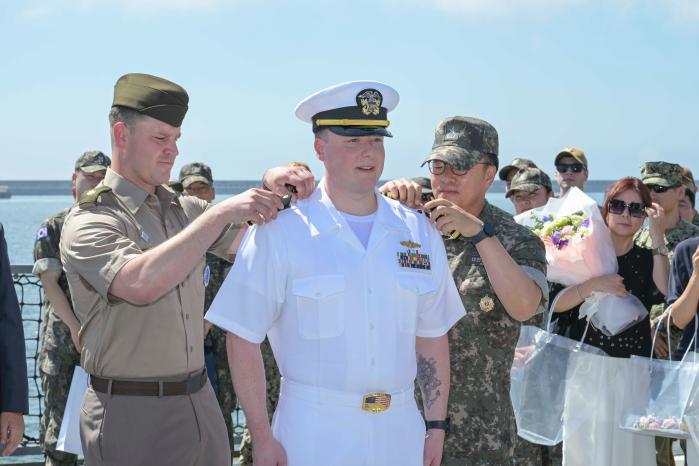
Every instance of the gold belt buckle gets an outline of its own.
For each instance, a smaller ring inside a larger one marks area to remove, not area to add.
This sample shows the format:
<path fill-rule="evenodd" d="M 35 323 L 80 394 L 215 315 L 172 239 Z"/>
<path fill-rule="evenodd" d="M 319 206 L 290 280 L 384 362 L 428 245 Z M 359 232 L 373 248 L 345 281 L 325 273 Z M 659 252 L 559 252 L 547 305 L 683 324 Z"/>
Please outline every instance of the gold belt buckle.
<path fill-rule="evenodd" d="M 362 410 L 373 413 L 388 411 L 391 401 L 391 395 L 386 393 L 371 393 L 363 396 L 362 403 Z"/>

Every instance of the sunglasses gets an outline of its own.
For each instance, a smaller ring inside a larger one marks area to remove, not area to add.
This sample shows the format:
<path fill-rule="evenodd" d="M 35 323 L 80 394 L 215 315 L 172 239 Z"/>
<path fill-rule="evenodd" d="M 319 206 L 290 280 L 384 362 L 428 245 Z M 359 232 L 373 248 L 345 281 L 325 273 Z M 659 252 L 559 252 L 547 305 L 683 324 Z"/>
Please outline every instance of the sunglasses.
<path fill-rule="evenodd" d="M 584 165 L 580 163 L 574 163 L 572 164 L 556 164 L 556 169 L 560 174 L 564 173 L 569 170 L 570 170 L 575 173 L 579 173 L 583 171 L 584 169 Z"/>
<path fill-rule="evenodd" d="M 608 204 L 608 212 L 615 215 L 623 215 L 624 211 L 628 208 L 629 214 L 631 217 L 640 218 L 645 218 L 647 215 L 645 210 L 646 206 L 644 204 L 640 203 L 633 202 L 628 204 L 623 201 L 616 199 L 611 199 Z"/>
<path fill-rule="evenodd" d="M 659 185 L 653 184 L 646 184 L 646 187 L 650 190 L 658 194 L 665 193 L 669 190 L 672 189 L 676 188 L 678 186 L 667 187 Z"/>

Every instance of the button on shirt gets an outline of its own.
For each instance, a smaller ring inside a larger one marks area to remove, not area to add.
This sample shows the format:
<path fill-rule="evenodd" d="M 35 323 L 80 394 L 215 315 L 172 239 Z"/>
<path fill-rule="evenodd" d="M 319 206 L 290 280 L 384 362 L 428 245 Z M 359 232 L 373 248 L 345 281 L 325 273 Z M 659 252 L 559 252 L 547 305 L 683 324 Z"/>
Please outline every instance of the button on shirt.
<path fill-rule="evenodd" d="M 114 277 L 127 262 L 177 234 L 208 208 L 208 204 L 194 197 L 177 195 L 167 187 L 158 186 L 153 194 L 148 193 L 108 168 L 103 184 L 112 188 L 111 192 L 103 193 L 97 202 L 76 206 L 66 219 L 61 239 L 61 258 L 67 275 L 76 314 L 81 323 L 82 365 L 88 373 L 104 377 L 145 379 L 185 374 L 202 368 L 204 364 L 203 353 L 204 261 L 203 257 L 184 280 L 152 304 L 138 306 L 110 295 L 108 291 Z M 228 227 L 211 247 L 210 251 L 225 258 L 239 228 Z"/>
<path fill-rule="evenodd" d="M 415 337 L 439 337 L 464 315 L 463 306 L 449 269 L 441 236 L 423 215 L 377 194 L 378 208 L 367 248 L 361 244 L 341 214 L 334 207 L 321 183 L 312 196 L 280 214 L 276 221 L 250 229 L 239 250 L 233 267 L 206 316 L 207 320 L 251 342 L 260 343 L 267 333 L 282 376 L 299 383 L 347 392 L 396 391 L 413 385 L 416 373 Z M 412 267 L 400 262 L 400 255 L 409 249 L 422 255 L 423 261 Z"/>

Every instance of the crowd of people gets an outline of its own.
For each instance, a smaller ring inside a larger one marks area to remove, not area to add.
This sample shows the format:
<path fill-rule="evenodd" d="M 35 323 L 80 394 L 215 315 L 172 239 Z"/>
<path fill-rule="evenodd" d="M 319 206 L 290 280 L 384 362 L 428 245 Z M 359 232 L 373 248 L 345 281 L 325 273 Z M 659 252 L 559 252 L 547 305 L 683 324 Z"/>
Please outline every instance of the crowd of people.
<path fill-rule="evenodd" d="M 307 164 L 295 162 L 266 170 L 260 186 L 216 204 L 212 168 L 200 161 L 183 166 L 176 181 L 169 178 L 190 96 L 180 85 L 155 76 L 128 73 L 117 81 L 110 113 L 111 158 L 101 151 L 87 151 L 76 160 L 72 179 L 75 204 L 42 222 L 36 234 L 33 265 L 45 291 L 38 365 L 46 400 L 39 433 L 47 465 L 76 465 L 77 456 L 56 449 L 74 367 L 81 365 L 91 377 L 82 405 L 80 427 L 86 465 L 224 465 L 232 462 L 234 443 L 231 414 L 239 402 L 247 417 L 239 461 L 245 465 L 448 465 L 559 465 L 565 463 L 566 446 L 542 447 L 518 438 L 510 394 L 510 371 L 522 323 L 542 325 L 552 311 L 555 333 L 598 347 L 610 357 L 683 355 L 691 342 L 698 302 L 699 215 L 695 208 L 696 187 L 690 170 L 668 161 L 651 161 L 608 187 L 600 212 L 612 238 L 619 271 L 569 287 L 548 281 L 545 243 L 508 213 L 486 201 L 486 193 L 499 176 L 517 215 L 545 205 L 552 198 L 564 196 L 574 187 L 584 191 L 589 174 L 588 158 L 580 148 L 566 147 L 553 157 L 558 194 L 547 172 L 521 157 L 500 169 L 498 132 L 485 120 L 460 116 L 445 118 L 437 124 L 432 149 L 423 160 L 431 176 L 391 180 L 376 190 L 384 164 L 383 138 L 390 137 L 388 114 L 399 104 L 398 92 L 381 82 L 355 81 L 321 90 L 300 102 L 295 115 L 312 126 L 314 151 L 326 170 L 318 186 Z M 7 261 L 2 260 L 0 383 L 3 456 L 17 448 L 23 428 L 21 413 L 26 413 L 26 375 L 17 364 L 22 328 Z M 637 296 L 649 315 L 618 335 L 608 336 L 578 317 L 580 305 L 595 292 Z M 674 465 L 671 440 L 656 439 L 657 465 Z M 676 334 L 674 348 L 650 337 L 655 328 Z"/>

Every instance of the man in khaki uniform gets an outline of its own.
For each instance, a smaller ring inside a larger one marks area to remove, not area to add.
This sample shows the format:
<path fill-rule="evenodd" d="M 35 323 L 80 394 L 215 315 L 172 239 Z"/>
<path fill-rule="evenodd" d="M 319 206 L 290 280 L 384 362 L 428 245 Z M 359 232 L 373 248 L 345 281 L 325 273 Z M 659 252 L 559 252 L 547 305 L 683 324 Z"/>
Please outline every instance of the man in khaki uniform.
<path fill-rule="evenodd" d="M 84 194 L 66 219 L 61 240 L 61 256 L 80 326 L 81 363 L 91 378 L 81 409 L 81 437 L 87 465 L 110 465 L 231 465 L 225 424 L 204 368 L 203 344 L 204 256 L 208 250 L 222 257 L 234 252 L 232 245 L 239 228 L 230 225 L 252 220 L 263 222 L 274 219 L 283 205 L 277 194 L 254 188 L 213 206 L 192 196 L 178 196 L 166 186 L 176 156 L 180 127 L 188 107 L 188 95 L 182 87 L 165 79 L 143 74 L 127 74 L 116 82 L 110 116 L 113 162 L 102 184 Z"/>

